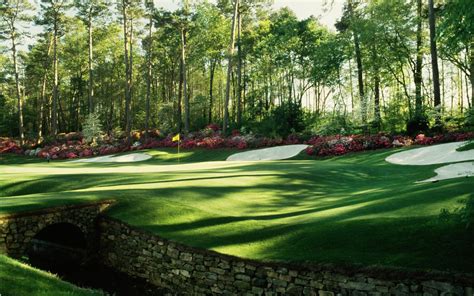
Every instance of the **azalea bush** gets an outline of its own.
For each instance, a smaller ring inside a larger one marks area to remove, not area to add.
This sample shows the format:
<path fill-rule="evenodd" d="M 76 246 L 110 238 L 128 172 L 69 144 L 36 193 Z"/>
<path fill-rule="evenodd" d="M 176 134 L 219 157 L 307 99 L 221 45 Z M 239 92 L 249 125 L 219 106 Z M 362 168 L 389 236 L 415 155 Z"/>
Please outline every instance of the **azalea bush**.
<path fill-rule="evenodd" d="M 0 153 L 21 153 L 22 151 L 22 150 L 18 145 L 16 142 L 11 139 L 7 138 L 0 138 Z"/>
<path fill-rule="evenodd" d="M 209 125 L 203 130 L 182 135 L 179 144 L 182 149 L 222 149 L 226 148 L 233 149 L 255 149 L 282 145 L 301 144 L 309 145 L 305 152 L 309 155 L 317 157 L 342 155 L 351 152 L 417 145 L 426 145 L 474 139 L 474 132 L 458 133 L 450 133 L 428 136 L 424 134 L 419 134 L 414 137 L 384 134 L 368 135 L 342 135 L 324 136 L 318 135 L 308 138 L 303 138 L 296 134 L 291 134 L 285 138 L 270 138 L 250 133 L 245 134 L 241 131 L 234 130 L 231 136 L 225 138 L 217 125 Z M 0 138 L 0 153 L 14 153 L 53 159 L 70 159 L 113 154 L 121 152 L 166 147 L 178 147 L 178 142 L 171 140 L 176 134 L 163 135 L 159 130 L 149 130 L 147 135 L 142 131 L 133 131 L 131 144 L 127 144 L 126 137 L 124 138 L 119 135 L 102 135 L 98 145 L 92 145 L 79 133 L 60 134 L 54 141 L 44 142 L 41 146 L 31 142 L 26 147 L 21 147 L 14 140 L 7 138 Z"/>
<path fill-rule="evenodd" d="M 306 154 L 314 156 L 330 156 L 341 155 L 352 152 L 398 147 L 414 145 L 428 145 L 467 140 L 474 139 L 474 132 L 469 132 L 465 133 L 449 133 L 431 136 L 427 136 L 423 134 L 419 134 L 413 138 L 407 136 L 379 134 L 375 135 L 359 135 L 343 136 L 339 135 L 333 136 L 316 136 L 310 139 L 306 144 L 312 145 L 306 149 Z"/>

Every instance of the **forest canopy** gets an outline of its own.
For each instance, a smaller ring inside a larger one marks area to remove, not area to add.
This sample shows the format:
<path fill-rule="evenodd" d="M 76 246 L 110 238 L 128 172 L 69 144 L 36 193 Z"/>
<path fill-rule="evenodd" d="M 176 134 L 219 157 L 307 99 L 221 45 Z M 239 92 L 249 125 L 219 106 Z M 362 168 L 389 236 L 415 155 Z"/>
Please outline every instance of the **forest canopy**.
<path fill-rule="evenodd" d="M 235 130 L 278 138 L 294 134 L 417 133 L 421 132 L 472 129 L 474 125 L 474 6 L 472 0 L 344 0 L 344 9 L 334 28 L 325 27 L 315 16 L 300 20 L 289 8 L 271 9 L 271 1 L 255 0 L 181 1 L 178 10 L 169 11 L 156 7 L 154 1 L 122 0 L 0 0 L 0 135 L 38 141 L 63 133 L 84 131 L 88 118 L 94 118 L 105 134 L 121 133 L 129 136 L 134 131 L 159 130 L 162 134 L 197 131 L 211 124 L 219 125 L 225 135 Z"/>

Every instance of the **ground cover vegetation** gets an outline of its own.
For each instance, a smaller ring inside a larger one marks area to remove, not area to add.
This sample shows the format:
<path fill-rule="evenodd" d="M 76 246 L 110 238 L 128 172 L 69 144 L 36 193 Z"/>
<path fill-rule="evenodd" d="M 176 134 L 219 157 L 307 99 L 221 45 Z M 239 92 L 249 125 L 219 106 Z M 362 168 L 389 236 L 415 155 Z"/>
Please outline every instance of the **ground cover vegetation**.
<path fill-rule="evenodd" d="M 392 134 L 439 133 L 445 131 L 473 129 L 473 74 L 474 60 L 472 40 L 474 19 L 471 0 L 422 0 L 372 1 L 348 0 L 344 2 L 344 11 L 335 28 L 326 28 L 316 18 L 298 19 L 290 9 L 272 10 L 268 1 L 182 1 L 178 10 L 170 11 L 155 7 L 152 1 L 73 0 L 46 0 L 39 3 L 26 0 L 3 1 L 0 10 L 0 135 L 17 138 L 20 144 L 51 142 L 61 133 L 88 131 L 92 127 L 109 135 L 121 133 L 132 146 L 133 131 L 159 130 L 163 134 L 197 131 L 212 123 L 218 125 L 226 137 L 236 130 L 245 135 L 250 132 L 274 139 L 284 139 L 291 134 L 303 136 L 386 132 Z M 95 119 L 98 125 L 90 125 L 90 119 Z M 33 37 L 28 31 L 37 32 Z"/>
<path fill-rule="evenodd" d="M 20 262 L 0 254 L 0 277 L 2 294 L 7 296 L 20 295 L 28 295 L 49 296 L 54 290 L 54 295 L 63 296 L 100 296 L 105 294 L 99 291 L 95 291 L 90 289 L 79 288 L 67 282 L 64 282 L 55 275 L 32 267 Z"/>

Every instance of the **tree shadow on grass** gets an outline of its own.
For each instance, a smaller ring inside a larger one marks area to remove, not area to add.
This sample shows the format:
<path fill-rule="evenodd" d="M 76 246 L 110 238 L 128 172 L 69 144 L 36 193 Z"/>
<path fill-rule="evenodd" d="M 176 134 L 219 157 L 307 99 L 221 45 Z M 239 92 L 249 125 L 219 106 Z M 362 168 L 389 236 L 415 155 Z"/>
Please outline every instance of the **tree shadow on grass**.
<path fill-rule="evenodd" d="M 38 194 L 3 197 L 0 212 L 4 213 L 36 208 L 114 198 L 118 201 L 109 214 L 124 221 L 172 239 L 199 247 L 227 251 L 233 254 L 256 258 L 290 260 L 313 260 L 317 261 L 374 263 L 444 269 L 469 270 L 466 262 L 472 262 L 473 235 L 469 236 L 461 225 L 454 223 L 439 223 L 437 216 L 441 208 L 453 206 L 460 199 L 472 193 L 474 179 L 454 179 L 436 183 L 414 184 L 414 181 L 428 177 L 432 174 L 431 167 L 405 167 L 386 164 L 362 165 L 360 157 L 349 157 L 339 161 L 293 161 L 254 163 L 244 163 L 238 167 L 146 174 L 128 174 L 32 176 L 33 180 L 5 183 L 9 192 Z M 133 188 L 142 184 L 150 185 L 150 189 Z M 70 191 L 70 189 L 89 188 L 87 192 Z"/>

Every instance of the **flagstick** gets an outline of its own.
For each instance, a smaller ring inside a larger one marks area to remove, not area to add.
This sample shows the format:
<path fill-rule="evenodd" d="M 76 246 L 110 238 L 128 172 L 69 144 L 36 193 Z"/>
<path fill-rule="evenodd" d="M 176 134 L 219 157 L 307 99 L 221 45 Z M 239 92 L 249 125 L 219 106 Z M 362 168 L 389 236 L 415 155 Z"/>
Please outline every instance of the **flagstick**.
<path fill-rule="evenodd" d="M 178 165 L 180 162 L 180 140 L 178 140 Z"/>

